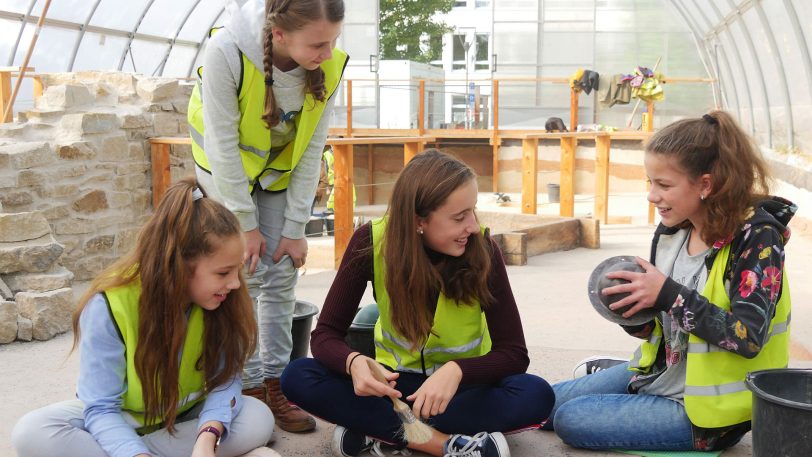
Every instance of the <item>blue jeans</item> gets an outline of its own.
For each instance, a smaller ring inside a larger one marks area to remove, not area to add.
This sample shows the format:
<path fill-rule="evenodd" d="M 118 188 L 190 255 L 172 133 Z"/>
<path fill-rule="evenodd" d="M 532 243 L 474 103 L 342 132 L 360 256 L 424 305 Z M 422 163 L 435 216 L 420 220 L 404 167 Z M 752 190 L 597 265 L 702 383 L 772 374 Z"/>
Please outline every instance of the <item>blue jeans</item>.
<path fill-rule="evenodd" d="M 634 373 L 628 370 L 628 362 L 574 380 L 557 383 L 553 387 L 557 399 L 549 421 L 543 426 L 545 430 L 554 429 L 557 435 L 567 444 L 574 447 L 601 450 L 621 449 L 638 450 L 682 451 L 693 450 L 692 425 L 682 404 L 664 397 L 649 395 L 629 394 L 627 386 Z"/>
<path fill-rule="evenodd" d="M 282 374 L 281 383 L 282 389 L 287 398 L 308 412 L 328 421 L 400 447 L 405 447 L 401 432 L 401 423 L 394 411 L 389 398 L 356 396 L 350 376 L 333 372 L 315 359 L 301 358 L 291 362 Z M 548 417 L 554 402 L 552 387 L 543 379 L 532 374 L 520 374 L 506 377 L 494 385 L 479 385 L 461 384 L 444 413 L 431 418 L 426 422 L 442 433 L 472 435 L 479 432 L 512 431 L 536 425 Z M 403 395 L 403 399 L 417 390 L 427 378 L 421 374 L 400 372 L 396 387 Z"/>

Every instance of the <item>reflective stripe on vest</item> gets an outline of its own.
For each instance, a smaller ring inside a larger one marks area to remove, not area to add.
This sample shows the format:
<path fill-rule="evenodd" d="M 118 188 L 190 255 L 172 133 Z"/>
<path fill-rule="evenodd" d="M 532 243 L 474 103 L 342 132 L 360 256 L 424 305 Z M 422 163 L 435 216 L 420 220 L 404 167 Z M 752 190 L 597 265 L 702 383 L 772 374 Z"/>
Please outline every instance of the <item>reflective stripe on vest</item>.
<path fill-rule="evenodd" d="M 420 373 L 430 375 L 448 361 L 464 358 L 478 357 L 489 352 L 491 347 L 491 341 L 485 316 L 478 301 L 471 304 L 459 304 L 440 293 L 438 300 L 431 333 L 421 350 L 411 350 L 412 345 L 396 332 L 391 323 L 389 297 L 385 287 L 385 263 L 383 257 L 383 240 L 386 224 L 386 218 L 371 221 L 371 233 L 373 245 L 373 285 L 380 315 L 374 330 L 375 336 L 376 360 L 398 371 Z"/>
<path fill-rule="evenodd" d="M 783 271 L 781 296 L 776 306 L 775 314 L 771 321 L 766 340 L 758 354 L 750 360 L 737 354 L 710 344 L 693 334 L 689 334 L 684 397 L 685 408 L 689 418 L 694 425 L 704 428 L 724 427 L 751 420 L 752 396 L 744 384 L 746 373 L 757 370 L 786 367 L 789 359 L 789 339 L 791 302 L 787 275 Z M 730 245 L 726 245 L 717 255 L 702 293 L 712 304 L 727 311 L 730 311 L 730 302 L 724 282 L 724 271 L 730 252 Z M 637 352 L 642 355 L 638 371 L 649 371 L 658 347 L 646 341 Z"/>
<path fill-rule="evenodd" d="M 324 71 L 326 94 L 324 101 L 317 101 L 310 93 L 306 93 L 301 111 L 294 119 L 296 132 L 293 140 L 284 147 L 271 149 L 271 132 L 263 121 L 265 93 L 264 73 L 241 53 L 243 69 L 238 98 L 239 109 L 241 114 L 238 128 L 239 138 L 238 146 L 244 170 L 249 182 L 249 192 L 254 189 L 256 183 L 260 183 L 265 190 L 278 191 L 287 189 L 291 172 L 296 166 L 306 150 L 324 112 L 327 100 L 333 96 L 339 85 L 348 57 L 342 50 L 334 47 L 332 58 L 321 63 L 320 67 Z M 192 153 L 196 164 L 205 171 L 212 172 L 205 152 L 202 91 L 200 84 L 195 84 L 190 99 L 187 117 L 192 144 Z M 202 76 L 202 69 L 198 69 L 198 74 Z"/>
<path fill-rule="evenodd" d="M 122 397 L 122 410 L 143 427 L 139 431 L 146 433 L 162 422 L 163 418 L 155 418 L 149 425 L 144 422 L 144 405 L 142 385 L 135 368 L 135 354 L 138 343 L 139 303 L 141 290 L 139 281 L 135 281 L 130 284 L 111 289 L 103 292 L 114 320 L 125 346 L 127 388 Z M 190 409 L 203 398 L 205 376 L 195 365 L 202 355 L 203 349 L 202 341 L 203 335 L 203 311 L 199 306 L 193 305 L 189 316 L 179 369 L 178 386 L 178 415 Z"/>

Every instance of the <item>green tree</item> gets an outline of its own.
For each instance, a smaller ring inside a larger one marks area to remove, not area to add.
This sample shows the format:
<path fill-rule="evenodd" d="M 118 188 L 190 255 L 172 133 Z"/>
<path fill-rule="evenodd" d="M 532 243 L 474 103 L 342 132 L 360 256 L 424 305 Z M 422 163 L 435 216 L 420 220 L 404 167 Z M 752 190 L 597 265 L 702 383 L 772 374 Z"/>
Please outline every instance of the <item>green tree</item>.
<path fill-rule="evenodd" d="M 380 35 L 381 59 L 410 60 L 427 63 L 442 58 L 442 35 L 454 29 L 443 22 L 435 22 L 434 18 L 435 14 L 449 12 L 454 4 L 455 0 L 379 0 L 380 8 Z"/>

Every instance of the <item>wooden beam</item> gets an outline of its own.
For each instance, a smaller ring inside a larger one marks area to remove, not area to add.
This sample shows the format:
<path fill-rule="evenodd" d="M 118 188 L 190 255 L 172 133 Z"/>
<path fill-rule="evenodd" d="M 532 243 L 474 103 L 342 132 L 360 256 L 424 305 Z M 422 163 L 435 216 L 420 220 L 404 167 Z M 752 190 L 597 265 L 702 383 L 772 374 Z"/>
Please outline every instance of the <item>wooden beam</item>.
<path fill-rule="evenodd" d="M 565 217 L 574 217 L 574 192 L 575 170 L 575 155 L 577 140 L 576 136 L 562 136 L 560 139 L 561 150 L 560 163 L 560 192 L 559 215 Z"/>
<path fill-rule="evenodd" d="M 347 99 L 346 100 L 347 105 L 346 112 L 347 119 L 346 120 L 346 137 L 353 137 L 352 118 L 352 80 L 347 79 L 346 82 Z"/>
<path fill-rule="evenodd" d="M 171 147 L 169 143 L 157 143 L 151 143 L 151 160 L 153 203 L 153 210 L 157 207 L 170 184 L 171 179 L 170 160 L 170 149 Z"/>
<path fill-rule="evenodd" d="M 425 132 L 425 80 L 419 80 L 418 93 L 418 103 L 417 124 L 418 135 L 422 136 Z"/>
<path fill-rule="evenodd" d="M 403 158 L 404 162 L 404 166 L 408 164 L 411 159 L 420 152 L 422 152 L 422 148 L 419 147 L 423 144 L 422 143 L 414 142 L 404 142 L 404 154 Z"/>
<path fill-rule="evenodd" d="M 333 146 L 335 162 L 334 201 L 335 210 L 334 219 L 334 245 L 335 261 L 334 265 L 337 270 L 339 266 L 353 232 L 353 145 L 349 144 Z"/>
<path fill-rule="evenodd" d="M 576 132 L 579 119 L 579 92 L 574 89 L 571 89 L 570 112 L 570 124 L 569 128 L 570 132 Z"/>
<path fill-rule="evenodd" d="M 649 202 L 648 205 L 648 224 L 650 225 L 654 225 L 655 211 L 655 207 L 653 203 Z M 647 179 L 647 183 L 646 188 L 647 192 L 650 192 L 651 184 Z"/>
<path fill-rule="evenodd" d="M 367 144 L 368 180 L 368 204 L 373 206 L 374 202 L 374 194 L 375 190 L 374 181 L 374 148 L 372 144 Z"/>
<path fill-rule="evenodd" d="M 596 143 L 595 182 L 594 218 L 598 220 L 603 224 L 607 224 L 608 220 L 608 199 L 609 177 L 610 153 L 610 147 L 611 141 L 609 135 L 600 135 L 595 138 Z"/>
<path fill-rule="evenodd" d="M 537 171 L 538 139 L 532 138 L 527 138 L 522 140 L 522 148 L 523 152 L 522 157 L 522 213 L 527 214 L 537 214 Z"/>
<path fill-rule="evenodd" d="M 653 126 L 654 122 L 654 103 L 651 101 L 647 101 L 647 111 L 646 122 L 643 129 L 647 132 L 653 132 L 654 130 Z"/>
<path fill-rule="evenodd" d="M 12 110 L 7 109 L 7 107 L 11 102 L 12 87 L 11 86 L 11 71 L 2 71 L 0 74 L 0 99 L 2 111 L 0 114 L 0 123 L 5 123 L 12 122 L 13 116 Z"/>

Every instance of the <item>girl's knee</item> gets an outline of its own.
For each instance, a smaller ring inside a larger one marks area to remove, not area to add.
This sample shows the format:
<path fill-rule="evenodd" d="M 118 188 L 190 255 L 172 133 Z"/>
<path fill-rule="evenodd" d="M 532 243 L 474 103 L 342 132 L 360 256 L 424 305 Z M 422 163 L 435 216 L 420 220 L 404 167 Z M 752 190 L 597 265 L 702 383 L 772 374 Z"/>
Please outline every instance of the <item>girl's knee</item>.
<path fill-rule="evenodd" d="M 46 436 L 39 436 L 44 428 L 40 410 L 35 410 L 24 415 L 15 425 L 11 433 L 11 443 L 16 452 L 19 457 L 32 457 L 45 456 L 50 454 L 42 447 L 48 442 Z"/>
<path fill-rule="evenodd" d="M 280 382 L 281 388 L 286 397 L 296 403 L 300 397 L 300 393 L 307 394 L 314 378 L 315 371 L 318 367 L 318 362 L 310 358 L 300 358 L 290 362 L 284 370 L 280 377 Z"/>
<path fill-rule="evenodd" d="M 249 448 L 252 449 L 263 446 L 270 441 L 273 433 L 275 422 L 274 416 L 269 408 L 264 402 L 252 397 L 246 397 L 243 411 L 239 414 L 246 414 L 247 422 L 247 427 L 240 434 L 240 441 L 249 444 Z"/>

